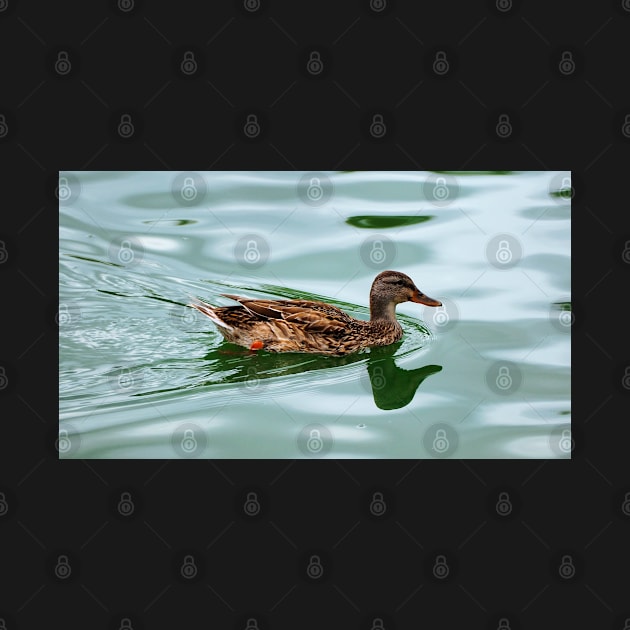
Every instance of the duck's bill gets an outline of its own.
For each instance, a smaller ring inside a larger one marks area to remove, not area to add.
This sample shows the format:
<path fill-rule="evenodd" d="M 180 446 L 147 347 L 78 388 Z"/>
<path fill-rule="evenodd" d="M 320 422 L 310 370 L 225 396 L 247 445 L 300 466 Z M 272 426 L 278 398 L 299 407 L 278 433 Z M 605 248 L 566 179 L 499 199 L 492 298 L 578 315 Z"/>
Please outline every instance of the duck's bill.
<path fill-rule="evenodd" d="M 427 306 L 436 307 L 442 306 L 442 303 L 439 301 L 429 297 L 421 292 L 417 292 L 411 299 L 411 301 L 422 304 Z"/>

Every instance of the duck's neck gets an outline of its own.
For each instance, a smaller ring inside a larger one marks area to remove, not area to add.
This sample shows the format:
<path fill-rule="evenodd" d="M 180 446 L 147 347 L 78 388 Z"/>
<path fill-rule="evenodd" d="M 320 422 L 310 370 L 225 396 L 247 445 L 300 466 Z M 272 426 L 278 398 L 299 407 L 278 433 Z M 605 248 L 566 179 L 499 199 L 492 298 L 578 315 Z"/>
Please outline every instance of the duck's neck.
<path fill-rule="evenodd" d="M 384 321 L 397 324 L 395 309 L 396 304 L 390 300 L 384 299 L 380 296 L 372 295 L 370 297 L 370 321 L 373 322 L 379 321 L 380 322 Z"/>

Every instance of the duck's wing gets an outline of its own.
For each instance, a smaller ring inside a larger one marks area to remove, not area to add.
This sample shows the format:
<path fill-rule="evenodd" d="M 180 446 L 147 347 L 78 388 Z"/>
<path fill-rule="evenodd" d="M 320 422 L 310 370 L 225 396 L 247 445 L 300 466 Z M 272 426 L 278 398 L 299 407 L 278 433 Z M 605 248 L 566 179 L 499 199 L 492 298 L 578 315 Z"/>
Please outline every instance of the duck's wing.
<path fill-rule="evenodd" d="M 321 302 L 301 300 L 258 300 L 230 294 L 221 294 L 224 296 L 239 302 L 248 313 L 261 319 L 274 320 L 281 320 L 298 325 L 311 332 L 332 332 L 346 329 L 351 319 L 346 313 L 334 306 Z"/>

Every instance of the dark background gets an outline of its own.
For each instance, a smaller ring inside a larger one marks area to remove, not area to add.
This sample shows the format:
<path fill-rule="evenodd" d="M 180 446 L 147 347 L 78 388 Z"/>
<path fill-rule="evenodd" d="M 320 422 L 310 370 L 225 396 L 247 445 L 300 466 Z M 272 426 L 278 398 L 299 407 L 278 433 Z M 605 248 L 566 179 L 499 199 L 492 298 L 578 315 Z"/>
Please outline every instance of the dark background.
<path fill-rule="evenodd" d="M 39 2 L 0 0 L 0 281 L 2 287 L 0 373 L 0 628 L 181 628 L 383 628 L 627 628 L 630 624 L 630 470 L 627 449 L 630 358 L 626 307 L 630 254 L 630 215 L 622 190 L 627 181 L 630 151 L 630 2 L 532 2 L 516 0 L 426 3 L 379 0 L 341 3 L 276 0 L 162 4 L 142 0 Z M 573 461 L 59 461 L 55 445 L 58 426 L 57 233 L 58 227 L 57 174 L 59 169 L 189 169 L 564 169 L 573 171 L 573 439 Z M 376 516 L 369 510 L 375 492 L 381 492 L 386 509 Z M 260 511 L 250 516 L 242 508 L 253 491 Z M 507 515 L 496 508 L 500 493 L 507 493 L 512 507 Z M 260 129 L 254 138 L 243 131 L 253 115 Z M 306 571 L 315 555 L 321 570 L 315 580 Z M 370 134 L 375 114 L 386 129 Z M 436 562 L 449 569 L 435 577 Z"/>

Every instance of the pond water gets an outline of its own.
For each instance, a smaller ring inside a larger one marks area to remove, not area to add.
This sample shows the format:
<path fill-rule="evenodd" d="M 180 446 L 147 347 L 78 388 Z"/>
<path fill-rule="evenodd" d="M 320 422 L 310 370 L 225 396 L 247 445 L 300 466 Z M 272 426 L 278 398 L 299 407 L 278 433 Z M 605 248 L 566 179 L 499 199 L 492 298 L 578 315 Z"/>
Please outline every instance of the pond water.
<path fill-rule="evenodd" d="M 60 458 L 570 458 L 572 446 L 570 416 L 571 341 L 570 252 L 571 172 L 64 172 L 60 173 L 59 334 Z M 186 305 L 195 297 L 216 305 L 234 305 L 222 292 L 269 299 L 315 299 L 333 303 L 359 319 L 369 319 L 369 290 L 374 277 L 385 268 L 407 273 L 422 291 L 444 304 L 436 309 L 409 302 L 396 307 L 405 335 L 397 344 L 342 357 L 313 354 L 253 352 L 224 341 L 211 320 Z"/>

